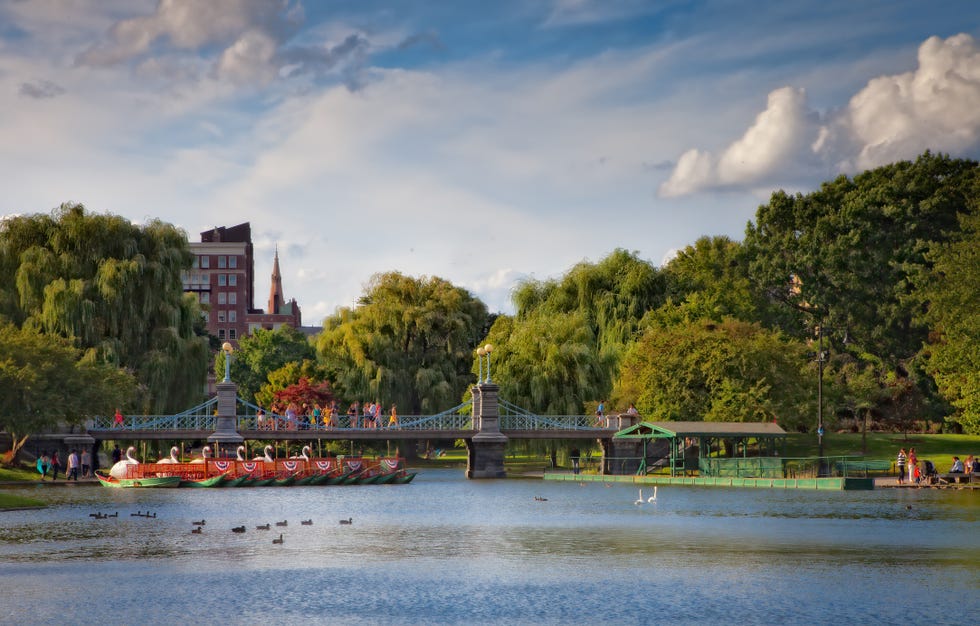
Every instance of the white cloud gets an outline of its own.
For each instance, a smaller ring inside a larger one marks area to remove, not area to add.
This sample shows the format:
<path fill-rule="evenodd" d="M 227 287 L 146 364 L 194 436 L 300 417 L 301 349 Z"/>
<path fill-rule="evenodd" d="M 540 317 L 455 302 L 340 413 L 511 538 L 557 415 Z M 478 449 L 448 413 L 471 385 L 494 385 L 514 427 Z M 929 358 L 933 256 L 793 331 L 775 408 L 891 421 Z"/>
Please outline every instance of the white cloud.
<path fill-rule="evenodd" d="M 971 36 L 964 33 L 944 40 L 932 36 L 919 47 L 917 70 L 875 78 L 851 98 L 846 108 L 828 113 L 822 121 L 818 112 L 808 107 L 804 90 L 785 87 L 770 92 L 767 106 L 744 135 L 717 155 L 694 148 L 683 153 L 668 180 L 661 185 L 659 193 L 667 198 L 711 189 L 742 188 L 763 184 L 777 185 L 798 179 L 804 172 L 819 175 L 825 171 L 813 165 L 824 163 L 836 171 L 848 173 L 914 157 L 927 149 L 963 156 L 980 151 L 980 50 Z"/>

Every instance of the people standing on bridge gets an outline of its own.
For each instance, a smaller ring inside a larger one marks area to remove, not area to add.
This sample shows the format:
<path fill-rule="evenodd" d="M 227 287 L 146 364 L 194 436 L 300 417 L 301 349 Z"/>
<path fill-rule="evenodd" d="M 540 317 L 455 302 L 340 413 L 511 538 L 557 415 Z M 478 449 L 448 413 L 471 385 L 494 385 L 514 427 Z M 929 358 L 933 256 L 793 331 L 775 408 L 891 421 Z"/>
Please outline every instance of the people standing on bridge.
<path fill-rule="evenodd" d="M 114 419 L 114 426 L 120 428 L 124 427 L 124 417 L 119 408 L 116 408 Z"/>
<path fill-rule="evenodd" d="M 87 448 L 83 450 L 80 460 L 81 462 L 81 471 L 82 477 L 89 477 L 91 470 L 91 454 Z"/>
<path fill-rule="evenodd" d="M 67 461 L 67 467 L 66 480 L 73 480 L 78 481 L 78 475 L 80 460 L 76 450 L 71 448 Z"/>
<path fill-rule="evenodd" d="M 358 403 L 355 401 L 350 404 L 347 412 L 348 420 L 348 424 L 349 428 L 358 428 Z"/>
<path fill-rule="evenodd" d="M 904 449 L 905 448 L 901 448 L 897 456 L 896 463 L 898 479 L 898 484 L 901 485 L 904 481 L 908 458 Z"/>
<path fill-rule="evenodd" d="M 263 409 L 259 407 L 256 413 L 257 425 L 258 430 L 263 430 L 266 428 L 265 419 L 265 413 Z"/>
<path fill-rule="evenodd" d="M 597 426 L 604 428 L 608 426 L 605 415 L 604 406 L 605 400 L 601 400 L 598 405 L 596 410 Z"/>
<path fill-rule="evenodd" d="M 628 408 L 626 413 L 629 415 L 634 416 L 639 415 L 638 411 L 635 406 L 631 401 Z"/>
<path fill-rule="evenodd" d="M 396 405 L 392 404 L 389 417 L 388 424 L 388 428 L 398 428 L 399 426 L 398 418 L 396 410 Z"/>

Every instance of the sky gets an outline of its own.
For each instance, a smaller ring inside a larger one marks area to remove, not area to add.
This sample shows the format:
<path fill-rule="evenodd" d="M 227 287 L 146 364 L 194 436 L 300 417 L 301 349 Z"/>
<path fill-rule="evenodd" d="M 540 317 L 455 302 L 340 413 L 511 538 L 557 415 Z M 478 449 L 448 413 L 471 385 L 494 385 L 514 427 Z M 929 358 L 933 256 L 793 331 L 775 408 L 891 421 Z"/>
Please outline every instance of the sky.
<path fill-rule="evenodd" d="M 417 0 L 0 0 L 0 216 L 50 212 L 64 202 L 83 203 L 89 212 L 118 214 L 140 224 L 159 219 L 184 229 L 192 242 L 211 227 L 251 222 L 256 264 L 255 305 L 263 307 L 278 246 L 285 297 L 297 299 L 306 325 L 317 325 L 340 306 L 353 306 L 375 273 L 397 271 L 410 276 L 438 276 L 470 291 L 495 312 L 512 313 L 511 291 L 519 281 L 557 279 L 579 262 L 598 262 L 619 247 L 659 266 L 703 235 L 742 239 L 746 225 L 776 189 L 806 193 L 825 180 L 921 154 L 927 149 L 967 158 L 980 158 L 980 2 L 805 0 L 777 3 L 693 0 L 515 0 L 434 2 Z"/>

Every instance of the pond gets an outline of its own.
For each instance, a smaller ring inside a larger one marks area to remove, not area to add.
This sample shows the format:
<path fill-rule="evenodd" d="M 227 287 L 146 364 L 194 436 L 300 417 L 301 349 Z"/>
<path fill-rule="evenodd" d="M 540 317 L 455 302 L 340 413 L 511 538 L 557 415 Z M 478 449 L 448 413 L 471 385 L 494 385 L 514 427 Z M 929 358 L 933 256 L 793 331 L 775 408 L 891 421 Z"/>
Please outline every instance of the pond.
<path fill-rule="evenodd" d="M 654 502 L 635 503 L 639 491 L 630 486 L 516 480 L 466 481 L 461 470 L 426 470 L 409 485 L 227 489 L 117 490 L 88 485 L 20 488 L 17 493 L 42 497 L 53 504 L 45 510 L 0 512 L 0 623 L 45 624 L 153 621 L 402 624 L 565 623 L 576 622 L 633 623 L 718 621 L 765 624 L 858 623 L 974 623 L 980 595 L 980 491 L 888 490 L 866 492 L 660 487 Z M 119 514 L 99 520 L 92 513 Z M 190 532 L 203 519 L 200 535 Z"/>

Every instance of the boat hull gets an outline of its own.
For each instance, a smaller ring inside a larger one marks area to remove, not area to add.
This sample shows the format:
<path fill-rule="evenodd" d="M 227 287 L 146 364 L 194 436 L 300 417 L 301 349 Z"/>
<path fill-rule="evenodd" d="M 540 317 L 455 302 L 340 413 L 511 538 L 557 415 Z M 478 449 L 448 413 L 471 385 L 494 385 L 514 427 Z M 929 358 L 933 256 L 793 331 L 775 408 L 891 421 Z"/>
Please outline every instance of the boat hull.
<path fill-rule="evenodd" d="M 96 472 L 97 477 L 103 486 L 113 488 L 175 488 L 180 486 L 181 480 L 179 476 L 132 478 L 119 479 Z"/>

